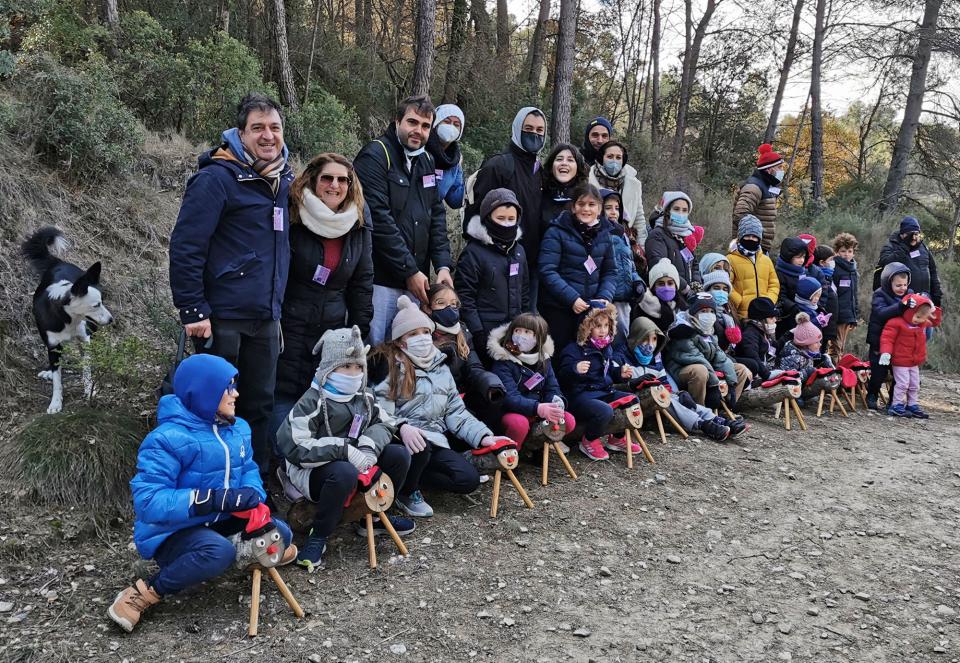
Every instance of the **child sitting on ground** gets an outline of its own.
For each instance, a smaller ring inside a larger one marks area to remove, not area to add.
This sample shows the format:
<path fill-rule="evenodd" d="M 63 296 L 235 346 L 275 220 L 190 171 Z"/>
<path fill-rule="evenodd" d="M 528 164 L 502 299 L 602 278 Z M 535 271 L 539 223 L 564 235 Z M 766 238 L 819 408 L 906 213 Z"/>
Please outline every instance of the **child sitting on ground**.
<path fill-rule="evenodd" d="M 477 469 L 462 455 L 451 449 L 450 437 L 470 447 L 492 446 L 498 439 L 488 427 L 467 410 L 446 362 L 446 355 L 435 347 L 432 335 L 436 324 L 406 296 L 399 296 L 397 303 L 398 309 L 392 325 L 392 339 L 377 349 L 373 355 L 384 355 L 388 369 L 388 376 L 374 388 L 377 398 L 386 414 L 403 422 L 397 427 L 400 440 L 411 457 L 411 464 L 405 481 L 397 491 L 396 502 L 399 508 L 414 517 L 430 517 L 434 512 L 422 497 L 421 485 L 464 495 L 478 489 L 480 478 Z"/>
<path fill-rule="evenodd" d="M 828 355 L 820 351 L 822 342 L 822 332 L 811 320 L 806 312 L 801 312 L 796 315 L 796 325 L 792 331 L 792 340 L 786 340 L 778 355 L 778 369 L 785 371 L 795 371 L 799 372 L 804 383 L 817 368 L 833 368 L 833 364 Z"/>
<path fill-rule="evenodd" d="M 895 385 L 891 404 L 887 411 L 891 416 L 928 419 L 929 415 L 918 404 L 918 394 L 920 383 L 920 367 L 926 359 L 926 329 L 940 324 L 940 311 L 927 296 L 917 294 L 904 297 L 903 301 L 906 307 L 901 316 L 892 317 L 885 325 L 881 334 L 879 347 L 881 354 L 878 363 L 892 366 Z"/>
<path fill-rule="evenodd" d="M 248 520 L 231 514 L 256 508 L 267 497 L 253 455 L 250 425 L 235 416 L 237 369 L 223 358 L 210 354 L 199 354 L 186 358 L 177 368 L 173 382 L 174 393 L 161 397 L 157 410 L 158 426 L 145 437 L 138 450 L 137 473 L 130 483 L 135 512 L 134 542 L 141 557 L 155 560 L 160 570 L 148 581 L 141 579 L 118 594 L 108 610 L 109 616 L 126 631 L 132 631 L 144 611 L 160 602 L 161 598 L 220 576 L 235 563 L 237 549 L 229 537 L 244 531 Z M 292 562 L 298 556 L 288 526 L 278 519 L 272 519 L 286 546 L 280 565 Z"/>
<path fill-rule="evenodd" d="M 679 285 L 680 279 L 678 271 L 668 259 L 662 258 L 659 262 L 652 266 L 649 271 L 650 286 L 644 293 L 638 305 L 635 310 L 635 314 L 646 317 L 654 321 L 658 328 L 665 332 L 674 322 L 678 313 L 686 310 L 686 301 L 679 293 Z"/>
<path fill-rule="evenodd" d="M 780 282 L 772 261 L 761 249 L 763 234 L 762 224 L 757 217 L 747 214 L 738 221 L 738 238 L 731 243 L 731 249 L 727 257 L 730 265 L 732 289 L 731 302 L 741 318 L 747 315 L 749 303 L 756 297 L 766 297 L 775 303 L 779 300 Z"/>
<path fill-rule="evenodd" d="M 886 380 L 889 372 L 888 366 L 879 363 L 880 353 L 879 344 L 882 331 L 888 320 L 902 314 L 906 306 L 903 300 L 904 296 L 912 292 L 909 288 L 911 277 L 910 269 L 904 264 L 899 262 L 891 262 L 883 268 L 880 278 L 880 287 L 873 292 L 871 313 L 868 324 L 867 339 L 871 372 L 867 390 L 868 409 L 878 410 L 878 398 L 881 387 Z"/>
<path fill-rule="evenodd" d="M 754 385 L 758 379 L 762 382 L 771 378 L 776 366 L 776 355 L 775 344 L 778 311 L 772 301 L 765 297 L 757 297 L 751 301 L 748 307 L 748 319 L 743 321 L 742 338 L 734 350 L 735 359 L 747 367 L 755 377 Z"/>
<path fill-rule="evenodd" d="M 603 198 L 603 212 L 605 217 L 611 224 L 611 236 L 616 267 L 616 275 L 613 302 L 617 310 L 619 329 L 625 336 L 631 317 L 632 302 L 642 296 L 646 288 L 636 269 L 633 255 L 626 232 L 626 225 L 621 214 L 621 201 L 619 192 L 604 189 L 600 191 Z"/>
<path fill-rule="evenodd" d="M 833 282 L 836 289 L 838 304 L 837 311 L 837 331 L 836 348 L 837 352 L 841 357 L 846 351 L 846 343 L 848 335 L 859 323 L 860 313 L 858 297 L 859 287 L 859 275 L 855 255 L 858 244 L 856 237 L 849 233 L 840 233 L 833 239 L 833 248 L 836 254 L 833 276 Z"/>
<path fill-rule="evenodd" d="M 376 464 L 398 486 L 403 485 L 410 465 L 410 455 L 397 445 L 390 445 L 395 429 L 392 419 L 385 416 L 367 388 L 367 352 L 358 327 L 330 330 L 323 334 L 313 352 L 320 355 L 319 365 L 309 389 L 299 400 L 277 432 L 277 441 L 280 454 L 285 460 L 287 477 L 296 490 L 316 505 L 315 517 L 305 544 L 296 561 L 312 573 L 321 566 L 328 539 L 340 522 L 346 501 L 356 488 L 359 474 Z M 389 517 L 399 535 L 410 534 L 416 525 L 410 519 Z M 358 535 L 366 534 L 365 524 L 357 523 Z M 376 523 L 381 532 L 387 531 L 377 518 Z"/>
<path fill-rule="evenodd" d="M 610 457 L 606 450 L 627 452 L 627 441 L 624 433 L 607 435 L 607 429 L 614 412 L 613 405 L 620 406 L 637 401 L 632 394 L 614 389 L 613 384 L 625 382 L 633 376 L 631 368 L 618 362 L 612 344 L 616 326 L 616 310 L 611 304 L 603 308 L 592 308 L 580 325 L 576 339 L 567 345 L 559 359 L 559 378 L 564 391 L 570 399 L 570 408 L 576 417 L 584 426 L 584 433 L 578 448 L 591 460 L 605 460 Z M 631 443 L 632 453 L 640 453 L 639 444 Z M 606 436 L 606 442 L 601 441 Z"/>
<path fill-rule="evenodd" d="M 550 360 L 554 352 L 554 343 L 548 334 L 547 323 L 537 314 L 522 313 L 511 322 L 492 331 L 488 341 L 488 353 L 493 360 L 491 371 L 501 379 L 506 391 L 501 422 L 506 436 L 515 441 L 520 449 L 530 431 L 531 425 L 539 419 L 554 423 L 564 423 L 567 434 L 574 430 L 576 423 L 572 414 L 566 410 L 566 403 L 551 365 Z M 564 452 L 570 451 L 564 446 Z"/>

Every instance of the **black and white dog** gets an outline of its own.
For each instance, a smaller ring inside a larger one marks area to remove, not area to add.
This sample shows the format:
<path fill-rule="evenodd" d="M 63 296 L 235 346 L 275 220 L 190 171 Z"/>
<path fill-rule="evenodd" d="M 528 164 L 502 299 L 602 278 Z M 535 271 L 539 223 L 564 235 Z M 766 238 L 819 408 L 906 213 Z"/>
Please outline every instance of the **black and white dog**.
<path fill-rule="evenodd" d="M 102 264 L 98 261 L 85 271 L 58 257 L 69 246 L 60 230 L 53 227 L 46 227 L 37 231 L 22 244 L 23 254 L 42 279 L 33 297 L 33 310 L 39 333 L 48 348 L 49 368 L 37 375 L 53 382 L 53 392 L 47 413 L 61 412 L 63 399 L 60 360 L 63 342 L 75 339 L 87 344 L 97 326 L 112 323 L 113 317 L 102 303 L 101 293 L 98 288 Z M 89 365 L 85 359 L 83 365 L 83 383 L 86 396 L 92 396 L 93 385 Z"/>

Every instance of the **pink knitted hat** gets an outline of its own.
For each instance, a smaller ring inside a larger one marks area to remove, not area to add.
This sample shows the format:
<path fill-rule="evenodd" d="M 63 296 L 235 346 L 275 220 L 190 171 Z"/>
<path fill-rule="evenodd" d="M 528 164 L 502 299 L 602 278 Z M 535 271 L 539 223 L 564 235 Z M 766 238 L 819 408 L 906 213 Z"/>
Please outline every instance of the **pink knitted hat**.
<path fill-rule="evenodd" d="M 808 314 L 801 312 L 796 315 L 797 326 L 792 330 L 795 345 L 800 346 L 808 346 L 822 342 L 822 334 L 819 328 L 812 323 Z"/>

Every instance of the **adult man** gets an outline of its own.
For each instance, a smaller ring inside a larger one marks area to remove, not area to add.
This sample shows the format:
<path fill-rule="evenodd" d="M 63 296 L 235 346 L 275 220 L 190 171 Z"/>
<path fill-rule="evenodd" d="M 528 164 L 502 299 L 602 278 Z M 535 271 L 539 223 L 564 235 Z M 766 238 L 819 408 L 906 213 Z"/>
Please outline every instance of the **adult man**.
<path fill-rule="evenodd" d="M 585 130 L 583 143 L 581 149 L 581 153 L 588 165 L 592 167 L 600 159 L 600 149 L 606 142 L 610 140 L 614 133 L 613 127 L 609 120 L 604 117 L 598 116 L 589 122 Z"/>
<path fill-rule="evenodd" d="M 486 159 L 477 173 L 473 191 L 473 203 L 467 211 L 467 220 L 479 214 L 480 205 L 487 193 L 493 189 L 504 188 L 511 190 L 516 196 L 523 213 L 520 220 L 522 233 L 521 242 L 525 251 L 528 265 L 535 266 L 538 260 L 540 240 L 544 229 L 540 227 L 542 194 L 540 164 L 537 157 L 545 142 L 546 122 L 544 113 L 536 107 L 524 107 L 518 111 L 512 124 L 511 140 L 506 150 Z M 530 307 L 535 310 L 539 283 L 537 269 L 530 267 Z"/>
<path fill-rule="evenodd" d="M 450 270 L 451 261 L 443 201 L 438 194 L 439 179 L 436 174 L 434 160 L 426 149 L 434 118 L 434 107 L 428 96 L 413 96 L 401 101 L 393 121 L 381 136 L 362 148 L 354 163 L 354 169 L 362 185 L 365 199 L 373 218 L 374 310 L 369 341 L 377 345 L 385 340 L 397 310 L 396 301 L 402 293 L 420 302 L 426 302 L 431 263 L 439 281 L 452 285 Z"/>
<path fill-rule="evenodd" d="M 199 156 L 199 171 L 189 179 L 176 224 L 169 243 L 171 292 L 187 335 L 193 337 L 196 345 L 226 359 L 239 370 L 237 414 L 251 425 L 254 457 L 263 475 L 268 471 L 271 453 L 266 422 L 272 409 L 277 360 L 280 350 L 279 317 L 289 268 L 289 243 L 288 192 L 294 176 L 287 162 L 288 151 L 283 139 L 283 116 L 279 104 L 265 95 L 249 94 L 238 105 L 237 126 L 222 132 L 222 145 Z"/>
<path fill-rule="evenodd" d="M 756 163 L 757 168 L 740 188 L 736 198 L 732 217 L 731 238 L 736 239 L 740 219 L 747 214 L 755 216 L 761 221 L 763 232 L 761 247 L 764 253 L 768 254 L 775 238 L 777 209 L 777 199 L 781 192 L 780 186 L 785 174 L 784 161 L 780 154 L 776 153 L 769 144 L 763 144 L 758 149 L 759 156 Z"/>
<path fill-rule="evenodd" d="M 880 276 L 885 266 L 894 262 L 904 263 L 910 270 L 910 287 L 914 292 L 928 295 L 937 307 L 941 306 L 942 292 L 936 264 L 933 256 L 922 240 L 920 223 L 915 217 L 905 216 L 900 223 L 899 230 L 891 233 L 886 244 L 881 250 L 874 274 L 873 282 L 874 290 L 880 287 Z"/>

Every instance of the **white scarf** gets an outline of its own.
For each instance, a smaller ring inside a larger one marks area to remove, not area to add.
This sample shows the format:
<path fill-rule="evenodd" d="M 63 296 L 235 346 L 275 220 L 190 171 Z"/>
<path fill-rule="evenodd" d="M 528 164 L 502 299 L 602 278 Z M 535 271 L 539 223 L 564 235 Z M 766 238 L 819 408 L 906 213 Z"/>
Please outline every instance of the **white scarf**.
<path fill-rule="evenodd" d="M 540 362 L 541 356 L 539 352 L 533 352 L 529 353 L 520 353 L 515 356 L 524 364 L 529 365 L 535 365 Z"/>
<path fill-rule="evenodd" d="M 431 353 L 425 357 L 418 357 L 408 352 L 406 348 L 402 348 L 402 350 L 406 356 L 410 359 L 415 366 L 425 371 L 429 371 L 432 367 L 434 363 L 436 355 L 438 351 L 435 345 Z"/>
<path fill-rule="evenodd" d="M 459 321 L 452 327 L 445 327 L 434 321 L 438 330 L 456 336 L 461 332 L 461 324 Z"/>
<path fill-rule="evenodd" d="M 306 228 L 315 234 L 323 238 L 331 239 L 343 237 L 355 226 L 359 217 L 356 206 L 352 204 L 345 210 L 341 212 L 334 212 L 306 186 L 303 190 L 303 198 L 299 207 L 299 218 Z"/>

